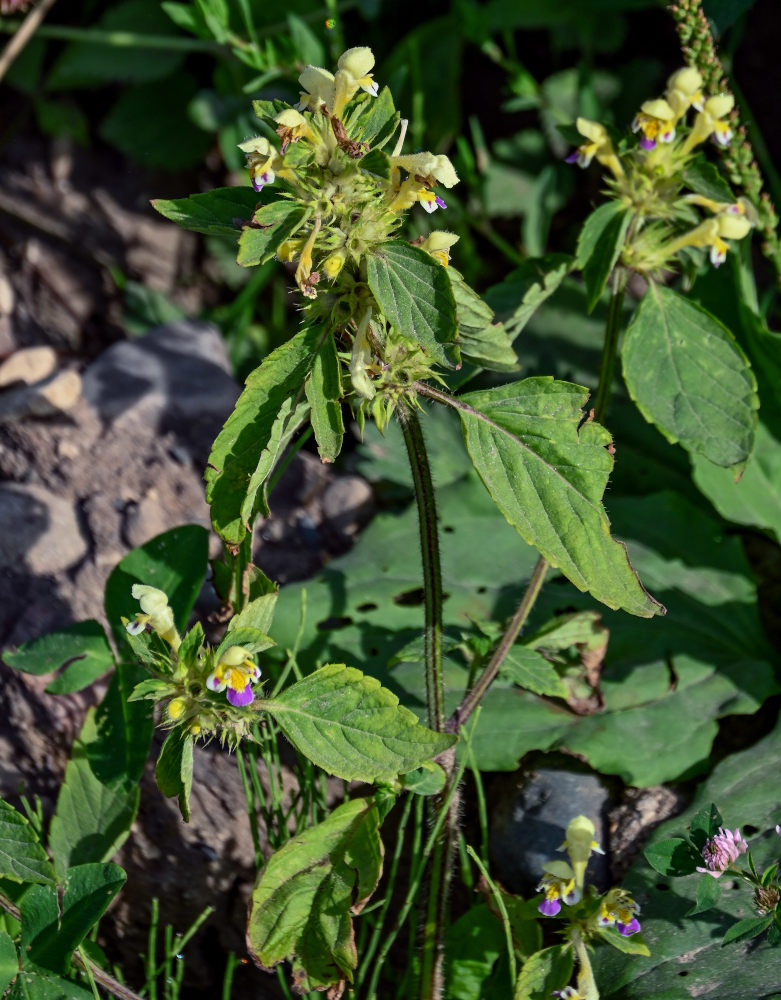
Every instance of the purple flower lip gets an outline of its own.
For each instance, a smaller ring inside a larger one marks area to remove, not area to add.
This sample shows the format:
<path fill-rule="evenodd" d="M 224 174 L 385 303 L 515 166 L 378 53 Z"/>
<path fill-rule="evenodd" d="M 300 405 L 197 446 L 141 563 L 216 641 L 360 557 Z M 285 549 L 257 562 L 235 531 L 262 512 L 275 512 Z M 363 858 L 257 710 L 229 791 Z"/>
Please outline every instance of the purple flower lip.
<path fill-rule="evenodd" d="M 622 936 L 630 936 L 640 931 L 641 926 L 637 918 L 633 917 L 630 922 L 625 924 L 620 922 L 617 923 L 617 929 Z"/>
<path fill-rule="evenodd" d="M 650 150 L 656 148 L 656 140 L 644 136 L 640 141 L 640 146 L 645 150 Z"/>
<path fill-rule="evenodd" d="M 254 696 L 251 685 L 247 684 L 245 688 L 241 691 L 236 691 L 228 687 L 227 696 L 228 701 L 235 707 L 242 707 L 250 704 L 253 700 Z"/>
<path fill-rule="evenodd" d="M 446 209 L 447 206 L 443 199 L 437 195 L 435 199 L 437 206 L 442 209 Z"/>
<path fill-rule="evenodd" d="M 546 916 L 554 916 L 558 914 L 561 908 L 561 902 L 557 899 L 544 899 L 538 906 L 539 912 Z"/>
<path fill-rule="evenodd" d="M 566 157 L 565 162 L 568 163 L 577 163 L 579 159 L 579 152 L 576 150 Z"/>

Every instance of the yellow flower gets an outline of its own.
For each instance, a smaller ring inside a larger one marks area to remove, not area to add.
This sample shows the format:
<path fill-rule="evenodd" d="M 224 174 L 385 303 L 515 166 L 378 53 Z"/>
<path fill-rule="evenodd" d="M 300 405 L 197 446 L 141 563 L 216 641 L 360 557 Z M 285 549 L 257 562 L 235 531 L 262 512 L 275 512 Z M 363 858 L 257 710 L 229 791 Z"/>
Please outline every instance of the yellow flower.
<path fill-rule="evenodd" d="M 250 653 L 243 647 L 238 645 L 230 647 L 223 652 L 214 670 L 207 679 L 206 684 L 209 689 L 218 693 L 228 689 L 227 700 L 236 707 L 241 707 L 250 703 L 253 699 L 252 685 L 260 679 L 261 671 L 251 658 Z"/>
<path fill-rule="evenodd" d="M 676 133 L 675 126 L 675 112 L 668 102 L 662 98 L 658 98 L 643 103 L 631 126 L 633 132 L 642 131 L 641 148 L 648 150 L 653 149 L 658 142 L 668 143 L 673 141 Z"/>
<path fill-rule="evenodd" d="M 595 827 L 592 821 L 583 815 L 579 815 L 569 822 L 566 832 L 566 838 L 562 848 L 567 850 L 575 877 L 575 883 L 578 889 L 582 889 L 587 864 L 592 852 L 605 854 L 595 839 Z"/>
<path fill-rule="evenodd" d="M 238 148 L 246 153 L 246 165 L 249 171 L 251 183 L 256 191 L 260 192 L 265 184 L 272 183 L 276 176 L 273 167 L 275 161 L 279 160 L 279 155 L 266 138 L 262 137 L 254 137 L 239 144 Z"/>
<path fill-rule="evenodd" d="M 134 599 L 138 600 L 141 606 L 141 612 L 137 613 L 134 620 L 126 624 L 126 629 L 129 634 L 136 635 L 142 632 L 149 626 L 175 650 L 179 647 L 181 640 L 175 625 L 173 612 L 168 603 L 167 595 L 159 589 L 146 585 L 134 584 L 131 589 L 131 593 Z"/>
<path fill-rule="evenodd" d="M 350 76 L 357 89 L 361 89 L 373 96 L 377 96 L 378 90 L 378 84 L 374 81 L 371 73 L 375 60 L 371 49 L 367 47 L 354 47 L 344 52 L 337 62 L 338 70 Z"/>
<path fill-rule="evenodd" d="M 567 157 L 567 162 L 577 162 L 580 167 L 587 168 L 595 157 L 600 164 L 608 167 L 617 179 L 622 177 L 624 172 L 605 127 L 599 123 L 579 116 L 576 122 L 577 131 L 588 141 L 579 146 L 574 153 Z"/>
<path fill-rule="evenodd" d="M 724 146 L 728 145 L 732 138 L 733 132 L 726 118 L 734 107 L 734 96 L 727 94 L 707 98 L 702 109 L 695 118 L 693 126 L 682 147 L 683 153 L 688 153 L 697 145 L 712 136 L 717 144 Z"/>
<path fill-rule="evenodd" d="M 181 697 L 176 697 L 169 702 L 166 708 L 166 713 L 169 720 L 173 722 L 180 720 L 187 710 L 187 701 Z"/>
<path fill-rule="evenodd" d="M 665 249 L 667 254 L 671 255 L 686 246 L 709 247 L 711 264 L 718 268 L 725 260 L 729 248 L 728 239 L 742 239 L 749 233 L 753 225 L 752 220 L 745 211 L 738 210 L 742 207 L 739 202 L 737 206 L 730 206 L 724 211 L 702 222 L 696 227 L 669 243 Z"/>
<path fill-rule="evenodd" d="M 327 70 L 315 66 L 307 65 L 299 76 L 299 82 L 304 89 L 297 107 L 299 111 L 307 110 L 318 111 L 323 103 L 329 109 L 333 106 L 334 98 L 334 76 Z"/>
<path fill-rule="evenodd" d="M 450 259 L 450 255 L 449 250 L 460 238 L 456 235 L 449 232 L 434 230 L 419 244 L 420 248 L 428 253 L 444 266 L 448 266 Z"/>
<path fill-rule="evenodd" d="M 296 142 L 303 137 L 311 140 L 315 138 L 305 118 L 296 110 L 288 107 L 276 115 L 274 119 L 278 126 L 276 130 L 281 140 L 281 151 L 283 155 L 287 147 L 292 142 Z"/>
<path fill-rule="evenodd" d="M 441 184 L 447 188 L 451 188 L 458 183 L 459 179 L 453 166 L 448 157 L 442 154 L 436 155 L 429 152 L 422 152 L 414 154 L 390 156 L 392 167 L 401 167 L 412 177 L 420 178 L 427 187 L 432 187 L 436 184 Z"/>
<path fill-rule="evenodd" d="M 686 67 L 675 72 L 669 77 L 665 94 L 665 99 L 673 112 L 675 121 L 680 120 L 692 106 L 701 111 L 704 99 L 702 92 L 703 77 L 695 67 Z"/>

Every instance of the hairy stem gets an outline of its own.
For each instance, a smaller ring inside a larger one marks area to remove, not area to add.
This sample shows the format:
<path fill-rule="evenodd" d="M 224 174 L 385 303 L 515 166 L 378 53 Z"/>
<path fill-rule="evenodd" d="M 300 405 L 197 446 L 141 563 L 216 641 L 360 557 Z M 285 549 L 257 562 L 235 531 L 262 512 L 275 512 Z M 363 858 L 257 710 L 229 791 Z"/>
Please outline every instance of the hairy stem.
<path fill-rule="evenodd" d="M 426 690 L 429 727 L 437 731 L 444 730 L 444 689 L 442 673 L 442 585 L 436 509 L 434 490 L 423 433 L 417 413 L 408 406 L 399 408 L 399 418 L 409 458 L 419 519 L 423 574 L 425 629 L 424 637 Z"/>
<path fill-rule="evenodd" d="M 598 422 L 602 422 L 606 414 L 613 385 L 618 344 L 621 327 L 622 312 L 627 276 L 623 268 L 616 268 L 613 275 L 611 293 L 597 389 L 594 404 L 594 419 Z"/>

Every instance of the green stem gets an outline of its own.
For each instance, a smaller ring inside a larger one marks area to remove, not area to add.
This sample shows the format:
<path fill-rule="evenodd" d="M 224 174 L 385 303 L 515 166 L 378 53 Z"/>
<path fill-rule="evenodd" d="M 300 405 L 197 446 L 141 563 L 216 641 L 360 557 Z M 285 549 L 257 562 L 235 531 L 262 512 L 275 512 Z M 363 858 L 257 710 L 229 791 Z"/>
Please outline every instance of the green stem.
<path fill-rule="evenodd" d="M 544 583 L 549 564 L 545 558 L 540 557 L 536 565 L 523 596 L 483 672 L 448 721 L 447 729 L 452 732 L 458 732 L 477 707 L 495 678 L 504 659 L 516 640 L 526 622 Z"/>
<path fill-rule="evenodd" d="M 614 271 L 610 301 L 597 390 L 594 405 L 594 418 L 598 423 L 604 420 L 612 391 L 618 344 L 622 323 L 622 310 L 627 277 L 626 271 L 619 267 Z"/>
<path fill-rule="evenodd" d="M 444 730 L 444 686 L 442 674 L 442 586 L 435 497 L 431 472 L 421 426 L 417 413 L 408 406 L 399 406 L 399 418 L 411 467 L 415 497 L 418 511 L 423 572 L 425 627 L 424 637 L 426 690 L 429 728 L 438 731 Z"/>

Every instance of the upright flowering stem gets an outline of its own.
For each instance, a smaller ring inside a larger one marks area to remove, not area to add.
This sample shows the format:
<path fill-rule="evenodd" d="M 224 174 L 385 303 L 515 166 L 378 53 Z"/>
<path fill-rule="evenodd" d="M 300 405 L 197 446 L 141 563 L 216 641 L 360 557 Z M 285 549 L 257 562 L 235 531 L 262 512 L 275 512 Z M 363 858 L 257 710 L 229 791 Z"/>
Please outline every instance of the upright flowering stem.
<path fill-rule="evenodd" d="M 597 389 L 594 404 L 594 419 L 601 423 L 606 415 L 614 379 L 615 364 L 621 327 L 622 312 L 627 275 L 623 268 L 617 267 L 613 274 L 611 295 Z"/>
<path fill-rule="evenodd" d="M 399 406 L 399 416 L 412 472 L 414 490 L 418 511 L 424 583 L 425 637 L 425 671 L 429 727 L 442 732 L 445 727 L 444 704 L 444 686 L 442 672 L 442 585 L 435 496 L 428 457 L 418 415 L 410 405 Z M 434 847 L 429 875 L 428 897 L 423 930 L 423 950 L 421 972 L 421 1000 L 438 1000 L 443 994 L 443 965 L 448 886 L 457 830 L 457 793 L 449 795 L 453 778 L 454 756 L 446 764 L 448 782 L 442 795 L 433 804 L 435 813 L 444 808 L 447 812 L 440 836 Z"/>

